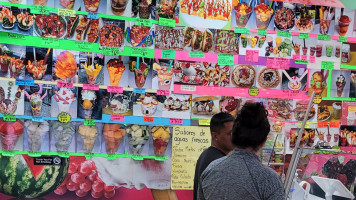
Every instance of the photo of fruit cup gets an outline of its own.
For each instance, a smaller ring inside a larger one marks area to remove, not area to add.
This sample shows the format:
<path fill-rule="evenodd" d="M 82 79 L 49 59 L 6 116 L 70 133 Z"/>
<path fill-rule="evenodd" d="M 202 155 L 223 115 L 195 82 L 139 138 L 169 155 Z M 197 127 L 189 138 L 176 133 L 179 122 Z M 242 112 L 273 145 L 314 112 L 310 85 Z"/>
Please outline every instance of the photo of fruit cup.
<path fill-rule="evenodd" d="M 83 0 L 84 2 L 85 7 L 85 11 L 88 12 L 96 13 L 98 11 L 99 5 L 101 0 Z"/>
<path fill-rule="evenodd" d="M 261 3 L 254 8 L 256 19 L 256 23 L 257 29 L 264 30 L 266 30 L 267 29 L 270 22 L 271 17 L 273 13 L 273 9 L 271 8 L 265 4 L 263 3 Z"/>
<path fill-rule="evenodd" d="M 328 34 L 329 29 L 331 21 L 331 19 L 320 19 L 320 34 L 326 34 L 324 35 Z"/>
<path fill-rule="evenodd" d="M 347 15 L 343 15 L 339 18 L 338 25 L 338 32 L 340 36 L 345 36 L 348 30 L 349 25 L 351 21 L 349 17 Z"/>
<path fill-rule="evenodd" d="M 19 138 L 23 133 L 24 129 L 22 122 L 17 119 L 16 120 L 15 122 L 9 121 L 3 121 L 3 119 L 0 119 L 0 131 L 2 147 L 2 150 L 13 150 Z"/>
<path fill-rule="evenodd" d="M 238 5 L 233 9 L 235 9 L 236 23 L 238 27 L 245 27 L 247 23 L 252 12 L 252 7 L 247 5 L 244 1 L 243 3 L 238 3 Z"/>
<path fill-rule="evenodd" d="M 46 6 L 47 5 L 47 1 L 49 0 L 33 0 L 34 5 L 39 5 Z"/>
<path fill-rule="evenodd" d="M 41 97 L 40 94 L 34 93 L 30 96 L 30 100 L 32 113 L 33 116 L 40 116 L 41 113 L 42 103 L 43 102 Z"/>
<path fill-rule="evenodd" d="M 129 141 L 129 147 L 131 154 L 136 155 L 137 155 L 141 154 L 142 150 L 148 139 L 149 133 L 148 126 L 140 125 L 133 125 L 125 130 L 128 135 Z"/>
<path fill-rule="evenodd" d="M 157 72 L 158 82 L 158 88 L 161 90 L 170 90 L 172 80 L 173 72 L 173 67 L 171 62 L 171 64 L 165 63 L 159 63 L 161 64 L 154 63 L 153 65 L 153 69 Z M 170 61 L 173 62 L 173 61 L 174 60 Z"/>
<path fill-rule="evenodd" d="M 52 123 L 51 129 L 51 133 L 52 135 L 53 133 L 56 150 L 56 151 L 63 152 L 68 152 L 70 146 L 72 142 L 73 137 L 75 133 L 75 129 L 73 124 L 71 123 L 63 123 L 56 121 Z"/>
<path fill-rule="evenodd" d="M 78 129 L 78 133 L 79 133 L 83 142 L 82 143 L 82 150 L 88 153 L 91 153 L 98 135 L 98 131 L 96 126 L 80 125 Z"/>
<path fill-rule="evenodd" d="M 41 122 L 35 122 L 31 120 L 26 120 L 25 125 L 28 136 L 28 146 L 30 151 L 40 151 L 41 149 L 43 139 L 44 141 L 44 137 L 49 131 L 49 125 L 47 121 Z"/>
<path fill-rule="evenodd" d="M 12 58 L 8 57 L 5 53 L 4 55 L 0 56 L 0 69 L 2 73 L 7 73 L 8 71 L 9 66 L 10 62 L 10 59 Z"/>
<path fill-rule="evenodd" d="M 87 76 L 87 80 L 88 84 L 92 84 L 91 85 L 95 84 L 97 78 L 102 68 L 102 66 L 97 64 L 96 63 L 94 67 L 94 64 L 90 65 L 87 65 L 86 61 L 84 65 L 82 63 L 82 67 L 85 69 Z"/>
<path fill-rule="evenodd" d="M 121 144 L 122 138 L 123 138 L 125 134 L 125 130 L 123 129 L 121 129 L 121 125 L 119 124 L 112 124 L 106 123 L 108 124 L 104 124 L 103 130 L 104 140 L 105 138 L 106 153 L 111 154 L 117 153 L 119 145 Z"/>
<path fill-rule="evenodd" d="M 327 57 L 331 57 L 332 55 L 333 49 L 333 45 L 326 45 L 326 55 Z"/>
<path fill-rule="evenodd" d="M 85 120 L 86 119 L 91 119 L 93 111 L 96 101 L 97 97 L 95 91 L 87 90 L 82 90 L 81 93 L 81 97 L 82 103 L 81 105 L 83 109 L 84 113 Z"/>
<path fill-rule="evenodd" d="M 128 1 L 129 0 L 111 0 L 111 8 L 114 15 L 116 15 L 120 16 L 124 14 Z"/>
<path fill-rule="evenodd" d="M 13 78 L 17 78 L 21 73 L 24 68 L 25 67 L 24 62 L 23 60 L 19 59 L 12 58 L 10 61 L 9 67 L 10 71 L 10 77 Z"/>
<path fill-rule="evenodd" d="M 322 55 L 322 47 L 324 47 L 320 44 L 319 43 L 316 47 L 316 57 L 321 57 Z"/>
<path fill-rule="evenodd" d="M 139 61 L 139 57 L 137 57 L 137 61 L 133 61 L 132 64 L 133 65 L 132 67 L 134 71 L 135 77 L 135 83 L 137 87 L 138 88 L 142 88 L 145 84 L 149 69 L 150 68 L 147 63 L 143 62 L 140 63 Z M 140 64 L 137 64 L 138 63 Z"/>
<path fill-rule="evenodd" d="M 151 131 L 152 131 L 153 144 L 154 148 L 154 152 L 156 156 L 164 156 L 169 141 L 171 137 L 170 129 L 169 127 L 159 126 L 154 126 Z"/>

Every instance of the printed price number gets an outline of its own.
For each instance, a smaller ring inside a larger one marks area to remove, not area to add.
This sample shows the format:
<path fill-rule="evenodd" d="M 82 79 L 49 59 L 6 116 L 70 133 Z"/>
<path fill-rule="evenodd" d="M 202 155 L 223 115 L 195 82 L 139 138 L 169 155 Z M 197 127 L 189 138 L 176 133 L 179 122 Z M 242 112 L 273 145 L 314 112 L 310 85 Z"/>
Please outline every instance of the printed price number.
<path fill-rule="evenodd" d="M 157 95 L 168 96 L 170 95 L 170 91 L 168 90 L 157 90 Z"/>
<path fill-rule="evenodd" d="M 98 91 L 99 89 L 99 85 L 85 84 L 83 84 L 83 89 L 86 90 L 91 90 Z"/>
<path fill-rule="evenodd" d="M 317 122 L 317 127 L 322 127 L 320 128 L 327 127 L 328 127 L 328 122 Z"/>
<path fill-rule="evenodd" d="M 93 119 L 84 119 L 84 125 L 93 126 L 95 126 L 95 120 Z"/>
<path fill-rule="evenodd" d="M 259 89 L 257 87 L 253 86 L 254 87 L 249 88 L 248 92 L 250 96 L 257 96 L 259 93 Z"/>
<path fill-rule="evenodd" d="M 50 13 L 49 8 L 47 6 L 39 5 L 33 5 L 30 7 L 30 11 L 33 15 L 34 14 L 49 15 Z"/>
<path fill-rule="evenodd" d="M 29 151 L 28 154 L 30 157 L 39 157 L 43 154 L 39 151 Z"/>
<path fill-rule="evenodd" d="M 218 65 L 224 66 L 228 65 L 230 66 L 234 65 L 234 59 L 233 55 L 227 54 L 218 54 Z"/>
<path fill-rule="evenodd" d="M 309 59 L 310 63 L 315 63 L 315 56 L 310 56 Z"/>
<path fill-rule="evenodd" d="M 120 49 L 115 47 L 102 47 L 102 53 L 105 55 L 110 55 L 115 56 L 120 54 Z"/>
<path fill-rule="evenodd" d="M 334 69 L 334 62 L 326 61 L 321 61 L 321 69 L 330 70 Z"/>
<path fill-rule="evenodd" d="M 183 123 L 183 119 L 174 118 L 170 118 L 170 124 L 175 124 L 182 125 Z"/>
<path fill-rule="evenodd" d="M 162 50 L 162 54 L 161 57 L 167 59 L 175 59 L 175 51 L 173 50 Z"/>
<path fill-rule="evenodd" d="M 125 121 L 125 116 L 123 115 L 111 115 L 111 120 L 114 121 Z"/>
<path fill-rule="evenodd" d="M 58 9 L 58 14 L 59 16 L 70 17 L 76 17 L 76 10 L 64 9 Z"/>
<path fill-rule="evenodd" d="M 71 119 L 71 118 L 70 114 L 65 112 L 61 112 L 60 114 L 59 112 L 57 119 L 58 117 L 58 121 L 64 123 L 68 123 Z"/>
<path fill-rule="evenodd" d="M 291 37 L 291 32 L 287 31 L 277 31 L 277 36 L 286 37 Z"/>
<path fill-rule="evenodd" d="M 60 45 L 59 40 L 60 39 L 54 38 L 49 38 L 41 37 L 41 45 L 51 47 L 58 47 Z"/>
<path fill-rule="evenodd" d="M 234 29 L 234 33 L 250 34 L 248 33 L 250 33 L 249 28 L 247 28 L 235 27 Z"/>
<path fill-rule="evenodd" d="M 327 35 L 319 34 L 317 38 L 319 40 L 331 40 L 331 35 Z"/>
<path fill-rule="evenodd" d="M 154 117 L 150 117 L 144 116 L 143 119 L 144 122 L 153 123 L 154 121 Z"/>
<path fill-rule="evenodd" d="M 189 57 L 202 58 L 206 57 L 205 56 L 205 53 L 201 52 L 189 52 Z"/>
<path fill-rule="evenodd" d="M 98 13 L 94 13 L 88 12 L 87 14 L 87 18 L 92 19 L 99 19 L 99 17 Z"/>
<path fill-rule="evenodd" d="M 4 114 L 3 116 L 3 120 L 6 121 L 16 121 L 16 115 L 14 115 Z"/>
<path fill-rule="evenodd" d="M 33 86 L 35 85 L 34 80 L 30 79 L 20 79 L 16 78 L 15 83 L 15 85 L 29 86 Z"/>
<path fill-rule="evenodd" d="M 159 20 L 158 24 L 161 26 L 175 27 L 175 20 L 171 19 L 164 18 L 160 17 Z"/>
<path fill-rule="evenodd" d="M 316 95 L 313 100 L 313 103 L 318 104 L 322 101 L 322 99 L 320 95 Z"/>
<path fill-rule="evenodd" d="M 25 40 L 27 38 L 25 37 L 27 36 L 18 34 L 12 33 L 7 33 L 8 38 L 13 39 Z"/>
<path fill-rule="evenodd" d="M 107 86 L 107 91 L 111 93 L 123 93 L 123 87 L 111 86 Z"/>
<path fill-rule="evenodd" d="M 57 83 L 57 87 L 62 88 L 60 87 L 67 88 L 73 88 L 74 84 L 69 82 L 65 82 L 59 81 Z"/>
<path fill-rule="evenodd" d="M 265 30 L 258 30 L 258 35 L 267 35 L 267 31 Z"/>
<path fill-rule="evenodd" d="M 299 38 L 302 39 L 308 39 L 309 38 L 309 34 L 307 33 L 299 33 Z"/>
<path fill-rule="evenodd" d="M 339 36 L 339 37 L 338 41 L 341 42 L 346 43 L 347 41 L 347 37 L 345 36 Z"/>
<path fill-rule="evenodd" d="M 339 128 L 340 126 L 340 122 L 334 121 L 333 121 L 329 123 L 329 127 L 332 128 Z"/>

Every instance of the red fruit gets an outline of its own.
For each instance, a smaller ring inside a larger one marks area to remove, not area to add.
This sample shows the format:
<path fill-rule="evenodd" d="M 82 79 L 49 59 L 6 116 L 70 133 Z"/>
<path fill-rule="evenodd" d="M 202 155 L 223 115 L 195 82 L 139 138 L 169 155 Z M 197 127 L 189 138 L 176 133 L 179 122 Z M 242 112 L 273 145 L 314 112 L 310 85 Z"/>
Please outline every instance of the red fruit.
<path fill-rule="evenodd" d="M 83 156 L 73 156 L 71 157 L 70 158 L 70 164 L 75 163 L 79 166 L 82 162 L 86 161 L 86 158 Z"/>
<path fill-rule="evenodd" d="M 200 83 L 201 79 L 200 77 L 196 76 L 194 80 L 196 83 Z"/>
<path fill-rule="evenodd" d="M 65 185 L 61 186 L 59 186 L 55 191 L 54 189 L 54 193 L 58 195 L 64 195 L 67 191 L 67 189 Z"/>
<path fill-rule="evenodd" d="M 97 171 L 96 170 L 92 170 L 92 172 L 88 177 L 89 180 L 93 182 L 94 181 L 97 179 Z"/>
<path fill-rule="evenodd" d="M 61 185 L 62 187 L 62 185 L 66 185 L 70 180 L 71 177 L 68 173 Z"/>
<path fill-rule="evenodd" d="M 83 182 L 84 182 L 85 178 L 82 174 L 78 173 L 75 173 L 71 175 L 71 179 L 74 183 L 79 184 Z"/>
<path fill-rule="evenodd" d="M 176 24 L 177 23 L 178 24 L 179 23 L 179 19 L 176 15 L 174 18 Z"/>
<path fill-rule="evenodd" d="M 187 76 L 183 76 L 183 82 L 189 82 L 190 78 Z"/>
<path fill-rule="evenodd" d="M 106 190 L 104 193 L 104 197 L 108 199 L 112 198 L 115 194 L 115 190 L 114 190 L 107 192 Z"/>
<path fill-rule="evenodd" d="M 77 189 L 76 194 L 78 197 L 83 197 L 87 196 L 88 192 L 84 192 L 83 190 L 78 190 Z"/>
<path fill-rule="evenodd" d="M 115 186 L 106 186 L 105 184 L 104 189 L 104 190 L 109 192 L 110 191 L 114 190 L 115 188 Z"/>
<path fill-rule="evenodd" d="M 82 191 L 87 192 L 91 190 L 91 185 L 92 187 L 90 180 L 87 180 L 87 178 L 84 182 L 79 185 L 80 190 L 84 190 Z"/>
<path fill-rule="evenodd" d="M 92 190 L 96 192 L 99 192 L 103 191 L 104 187 L 104 183 L 102 182 L 100 182 L 97 180 L 93 182 L 92 186 Z"/>
<path fill-rule="evenodd" d="M 346 186 L 347 184 L 347 176 L 344 174 L 338 174 L 336 178 L 337 179 Z"/>
<path fill-rule="evenodd" d="M 79 185 L 70 180 L 67 184 L 66 187 L 69 191 L 75 191 L 79 189 Z"/>
<path fill-rule="evenodd" d="M 86 176 L 90 175 L 92 172 L 92 162 L 91 160 L 87 160 L 82 163 L 81 164 L 79 170 L 80 173 Z"/>
<path fill-rule="evenodd" d="M 91 195 L 92 197 L 97 199 L 102 197 L 104 193 L 104 191 L 98 192 L 96 192 L 92 190 L 91 193 Z"/>
<path fill-rule="evenodd" d="M 71 162 L 69 167 L 68 172 L 69 174 L 73 174 L 77 172 L 78 171 L 78 167 L 79 165 L 77 163 L 73 162 Z"/>

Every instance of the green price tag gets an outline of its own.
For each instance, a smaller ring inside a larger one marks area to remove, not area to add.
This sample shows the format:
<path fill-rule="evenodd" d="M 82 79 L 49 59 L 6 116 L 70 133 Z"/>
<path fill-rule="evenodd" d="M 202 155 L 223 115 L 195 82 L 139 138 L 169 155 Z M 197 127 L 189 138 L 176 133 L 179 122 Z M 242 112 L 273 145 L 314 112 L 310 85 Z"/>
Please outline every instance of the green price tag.
<path fill-rule="evenodd" d="M 69 158 L 70 155 L 69 152 L 57 152 L 58 154 L 58 156 L 66 158 Z"/>
<path fill-rule="evenodd" d="M 325 35 L 319 34 L 317 38 L 319 40 L 331 40 L 331 35 Z"/>
<path fill-rule="evenodd" d="M 139 18 L 135 20 L 135 25 L 139 26 L 143 26 L 150 27 L 152 26 L 152 21 L 149 19 L 141 19 Z"/>
<path fill-rule="evenodd" d="M 84 153 L 85 158 L 87 159 L 91 159 L 95 156 L 94 153 Z"/>
<path fill-rule="evenodd" d="M 248 28 L 235 27 L 234 29 L 234 33 L 236 33 L 249 34 L 250 32 Z"/>
<path fill-rule="evenodd" d="M 144 48 L 136 47 L 132 47 L 131 50 L 131 56 L 138 57 L 146 57 L 148 54 L 148 49 Z"/>
<path fill-rule="evenodd" d="M 218 65 L 230 65 L 230 66 L 234 65 L 234 60 L 233 55 L 227 54 L 218 54 Z"/>
<path fill-rule="evenodd" d="M 12 156 L 16 155 L 16 151 L 3 150 L 2 153 L 3 156 Z"/>
<path fill-rule="evenodd" d="M 211 119 L 199 119 L 199 125 L 209 126 L 210 124 Z"/>
<path fill-rule="evenodd" d="M 175 20 L 172 19 L 162 18 L 160 16 L 158 24 L 161 26 L 175 27 Z"/>
<path fill-rule="evenodd" d="M 321 69 L 331 70 L 334 69 L 334 62 L 326 61 L 321 61 Z"/>
<path fill-rule="evenodd" d="M 266 30 L 258 30 L 258 35 L 267 35 L 267 34 Z"/>
<path fill-rule="evenodd" d="M 347 42 L 347 37 L 345 36 L 339 36 L 339 40 L 337 41 L 345 43 Z"/>
<path fill-rule="evenodd" d="M 40 157 L 41 156 L 41 152 L 39 151 L 29 151 L 28 154 L 30 157 Z"/>
<path fill-rule="evenodd" d="M 299 38 L 302 39 L 308 39 L 309 38 L 309 34 L 307 33 L 299 33 Z"/>
<path fill-rule="evenodd" d="M 68 123 L 71 119 L 71 118 L 70 114 L 65 112 L 61 112 L 60 114 L 59 112 L 57 119 L 58 117 L 58 121 L 64 123 Z"/>
<path fill-rule="evenodd" d="M 79 50 L 86 50 L 93 51 L 93 47 L 94 49 L 93 45 L 94 43 L 87 42 L 81 41 L 75 41 L 74 46 Z"/>
<path fill-rule="evenodd" d="M 257 87 L 253 86 L 250 88 L 249 88 L 248 92 L 250 96 L 257 96 L 259 93 L 259 89 Z"/>
<path fill-rule="evenodd" d="M 115 160 L 117 157 L 117 155 L 115 154 L 108 154 L 107 157 L 108 160 Z"/>
<path fill-rule="evenodd" d="M 14 33 L 7 33 L 8 38 L 11 39 L 22 40 L 26 40 L 26 36 L 24 35 L 22 35 Z"/>
<path fill-rule="evenodd" d="M 4 114 L 3 116 L 3 120 L 6 121 L 16 121 L 16 115 L 14 115 Z"/>
<path fill-rule="evenodd" d="M 31 5 L 30 11 L 33 15 L 34 14 L 49 15 L 50 14 L 49 7 L 40 5 Z"/>
<path fill-rule="evenodd" d="M 113 47 L 102 47 L 102 53 L 105 55 L 109 55 L 116 56 L 120 54 L 120 52 L 119 48 Z"/>
<path fill-rule="evenodd" d="M 141 155 L 132 155 L 132 159 L 137 160 L 142 160 L 145 158 Z"/>
<path fill-rule="evenodd" d="M 59 16 L 70 17 L 75 17 L 76 15 L 76 10 L 64 9 L 58 9 L 58 14 Z"/>
<path fill-rule="evenodd" d="M 93 126 L 95 126 L 95 120 L 93 119 L 84 119 L 84 125 Z"/>
<path fill-rule="evenodd" d="M 295 60 L 295 63 L 298 64 L 306 64 L 304 65 L 308 64 L 308 61 L 306 60 Z"/>
<path fill-rule="evenodd" d="M 206 57 L 205 56 L 205 53 L 201 52 L 189 52 L 189 57 L 202 58 Z"/>
<path fill-rule="evenodd" d="M 320 95 L 316 95 L 313 100 L 313 103 L 317 104 L 321 103 L 322 99 Z"/>
<path fill-rule="evenodd" d="M 167 158 L 164 156 L 156 156 L 154 159 L 158 161 L 165 161 Z"/>
<path fill-rule="evenodd" d="M 41 37 L 41 45 L 44 46 L 51 48 L 55 47 L 59 47 L 59 39 L 55 38 L 49 38 Z"/>
<path fill-rule="evenodd" d="M 287 31 L 277 31 L 277 36 L 286 37 L 291 37 L 291 33 Z"/>
<path fill-rule="evenodd" d="M 175 59 L 175 51 L 173 50 L 164 50 L 166 49 L 162 50 L 162 56 L 160 56 L 164 59 Z"/>

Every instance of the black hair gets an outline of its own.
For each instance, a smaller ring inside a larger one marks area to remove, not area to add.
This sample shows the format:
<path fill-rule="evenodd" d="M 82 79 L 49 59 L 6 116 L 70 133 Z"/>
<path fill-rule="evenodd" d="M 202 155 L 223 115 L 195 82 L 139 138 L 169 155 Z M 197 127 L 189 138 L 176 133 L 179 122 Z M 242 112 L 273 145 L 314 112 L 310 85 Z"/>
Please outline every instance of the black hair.
<path fill-rule="evenodd" d="M 268 113 L 262 103 L 250 102 L 246 102 L 238 113 L 237 113 L 232 133 L 232 143 L 238 147 L 243 149 L 250 148 L 257 150 L 259 146 L 265 142 L 268 135 L 270 131 L 270 125 L 267 117 Z"/>
<path fill-rule="evenodd" d="M 233 122 L 235 119 L 232 115 L 226 112 L 221 112 L 216 114 L 211 118 L 210 125 L 210 129 L 211 133 L 214 132 L 219 133 L 219 132 L 223 127 L 224 129 L 224 123 L 229 122 Z"/>

